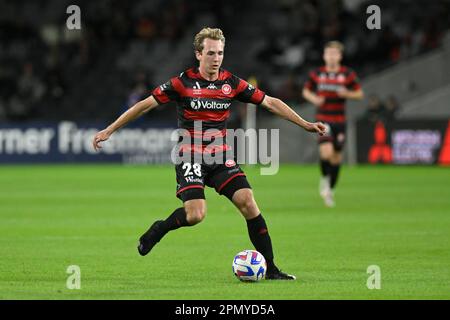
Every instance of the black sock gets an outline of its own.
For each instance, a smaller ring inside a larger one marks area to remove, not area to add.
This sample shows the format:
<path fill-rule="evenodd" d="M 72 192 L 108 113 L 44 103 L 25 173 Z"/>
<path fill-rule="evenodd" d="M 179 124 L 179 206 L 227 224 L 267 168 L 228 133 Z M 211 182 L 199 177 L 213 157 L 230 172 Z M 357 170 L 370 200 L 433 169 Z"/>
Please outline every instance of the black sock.
<path fill-rule="evenodd" d="M 184 208 L 178 208 L 165 220 L 160 223 L 159 224 L 157 220 L 144 234 L 141 238 L 158 242 L 166 235 L 169 231 L 177 229 L 181 227 L 189 225 L 187 221 L 186 213 Z M 157 222 L 159 226 L 151 232 L 152 229 Z"/>
<path fill-rule="evenodd" d="M 335 189 L 334 188 L 337 182 L 339 173 L 340 165 L 330 165 L 330 185 L 331 189 Z"/>
<path fill-rule="evenodd" d="M 177 209 L 161 224 L 161 228 L 164 233 L 180 228 L 180 227 L 189 226 L 185 210 L 183 207 Z"/>
<path fill-rule="evenodd" d="M 271 239 L 268 232 L 267 225 L 261 213 L 253 219 L 247 220 L 247 224 L 249 236 L 252 243 L 257 251 L 261 253 L 264 257 L 267 263 L 267 270 L 269 271 L 274 270 L 275 266 L 272 246 Z"/>
<path fill-rule="evenodd" d="M 320 164 L 322 176 L 328 176 L 330 173 L 331 165 L 329 161 L 321 159 L 320 162 Z"/>

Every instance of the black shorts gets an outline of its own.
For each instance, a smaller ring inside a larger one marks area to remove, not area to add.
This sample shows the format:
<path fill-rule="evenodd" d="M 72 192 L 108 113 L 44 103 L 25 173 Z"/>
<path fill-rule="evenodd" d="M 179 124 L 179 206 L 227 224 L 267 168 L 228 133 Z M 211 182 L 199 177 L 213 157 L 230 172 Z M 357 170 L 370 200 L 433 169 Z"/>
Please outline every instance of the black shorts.
<path fill-rule="evenodd" d="M 331 142 L 333 145 L 335 150 L 338 151 L 342 151 L 346 140 L 346 124 L 344 123 L 329 123 L 323 122 L 327 128 L 326 133 L 322 136 L 319 137 L 319 144 L 327 142 Z"/>
<path fill-rule="evenodd" d="M 182 162 L 175 166 L 177 183 L 176 196 L 184 202 L 189 200 L 198 199 L 205 199 L 204 189 L 205 185 L 209 187 L 214 187 L 219 194 L 227 196 L 231 200 L 235 191 L 244 188 L 251 188 L 246 178 L 245 174 L 234 159 L 229 159 L 223 164 L 210 164 L 190 162 Z"/>

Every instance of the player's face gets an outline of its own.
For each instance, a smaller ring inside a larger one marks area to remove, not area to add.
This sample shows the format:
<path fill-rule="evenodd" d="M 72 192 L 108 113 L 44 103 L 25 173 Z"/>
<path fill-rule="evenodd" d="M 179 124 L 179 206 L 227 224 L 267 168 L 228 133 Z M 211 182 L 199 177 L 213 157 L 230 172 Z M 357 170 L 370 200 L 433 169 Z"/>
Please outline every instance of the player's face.
<path fill-rule="evenodd" d="M 330 47 L 329 48 L 325 48 L 323 56 L 323 58 L 327 66 L 335 66 L 339 65 L 342 59 L 342 54 L 340 50 L 336 48 Z"/>
<path fill-rule="evenodd" d="M 224 43 L 219 40 L 215 40 L 206 38 L 203 43 L 204 45 L 202 52 L 196 52 L 196 57 L 200 63 L 200 68 L 205 71 L 209 74 L 217 74 L 222 64 L 224 52 Z"/>

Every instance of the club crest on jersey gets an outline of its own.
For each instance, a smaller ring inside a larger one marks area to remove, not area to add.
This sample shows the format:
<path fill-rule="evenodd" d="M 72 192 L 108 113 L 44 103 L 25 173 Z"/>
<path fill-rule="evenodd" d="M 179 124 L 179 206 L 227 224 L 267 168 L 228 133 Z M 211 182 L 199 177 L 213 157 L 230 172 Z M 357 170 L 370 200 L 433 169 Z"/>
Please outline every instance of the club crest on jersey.
<path fill-rule="evenodd" d="M 337 77 L 337 81 L 340 82 L 345 82 L 345 76 L 343 74 L 339 74 Z"/>
<path fill-rule="evenodd" d="M 231 159 L 227 160 L 226 159 L 225 166 L 229 168 L 230 168 L 236 165 L 235 161 Z"/>
<path fill-rule="evenodd" d="M 222 93 L 226 95 L 229 95 L 231 93 L 232 89 L 230 85 L 228 84 L 223 84 L 221 88 Z"/>

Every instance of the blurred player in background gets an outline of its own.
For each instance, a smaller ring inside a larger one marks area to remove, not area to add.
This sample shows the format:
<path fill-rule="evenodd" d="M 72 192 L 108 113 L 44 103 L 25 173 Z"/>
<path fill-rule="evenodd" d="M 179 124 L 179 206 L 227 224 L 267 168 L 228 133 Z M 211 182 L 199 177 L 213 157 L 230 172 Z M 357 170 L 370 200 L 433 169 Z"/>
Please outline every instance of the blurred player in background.
<path fill-rule="evenodd" d="M 319 137 L 319 151 L 321 171 L 322 175 L 319 187 L 320 194 L 323 199 L 326 206 L 331 207 L 335 206 L 334 193 L 340 168 L 343 158 L 343 149 L 346 137 L 346 129 L 345 104 L 347 99 L 362 99 L 364 95 L 355 72 L 346 66 L 341 65 L 341 61 L 343 57 L 344 45 L 337 41 L 331 41 L 326 44 L 324 49 L 323 58 L 326 66 L 322 66 L 310 72 L 308 81 L 305 84 L 303 90 L 303 97 L 308 101 L 317 107 L 317 113 L 316 120 L 325 123 L 327 129 L 325 135 Z"/>
<path fill-rule="evenodd" d="M 156 244 L 170 231 L 183 227 L 192 226 L 202 221 L 206 215 L 205 186 L 214 187 L 216 192 L 227 197 L 239 210 L 246 220 L 250 239 L 256 250 L 263 254 L 267 262 L 266 279 L 283 280 L 292 280 L 296 277 L 280 271 L 275 265 L 271 241 L 266 223 L 255 201 L 251 187 L 244 173 L 233 158 L 226 158 L 228 146 L 221 141 L 226 134 L 226 123 L 230 112 L 229 108 L 233 100 L 261 105 L 275 114 L 292 122 L 310 132 L 324 133 L 326 127 L 321 123 L 311 123 L 303 119 L 281 100 L 269 96 L 257 88 L 227 71 L 221 68 L 224 53 L 225 37 L 220 29 L 203 28 L 195 37 L 194 42 L 195 55 L 200 66 L 189 69 L 156 88 L 149 97 L 137 103 L 123 114 L 112 124 L 95 135 L 93 142 L 94 148 L 98 149 L 101 142 L 107 140 L 115 131 L 159 105 L 173 101 L 177 103 L 178 124 L 180 128 L 184 129 L 184 133 L 200 140 L 200 144 L 191 144 L 180 145 L 184 152 L 192 153 L 193 157 L 175 165 L 177 181 L 177 197 L 183 201 L 183 206 L 177 209 L 165 220 L 157 220 L 139 239 L 138 252 L 142 255 L 148 254 Z M 210 152 L 223 153 L 223 158 L 220 163 L 196 162 L 195 153 L 205 154 Z M 214 140 L 220 142 L 210 146 L 212 136 L 207 136 L 206 129 L 216 129 L 217 135 Z M 196 129 L 195 122 L 202 122 L 201 130 Z"/>

